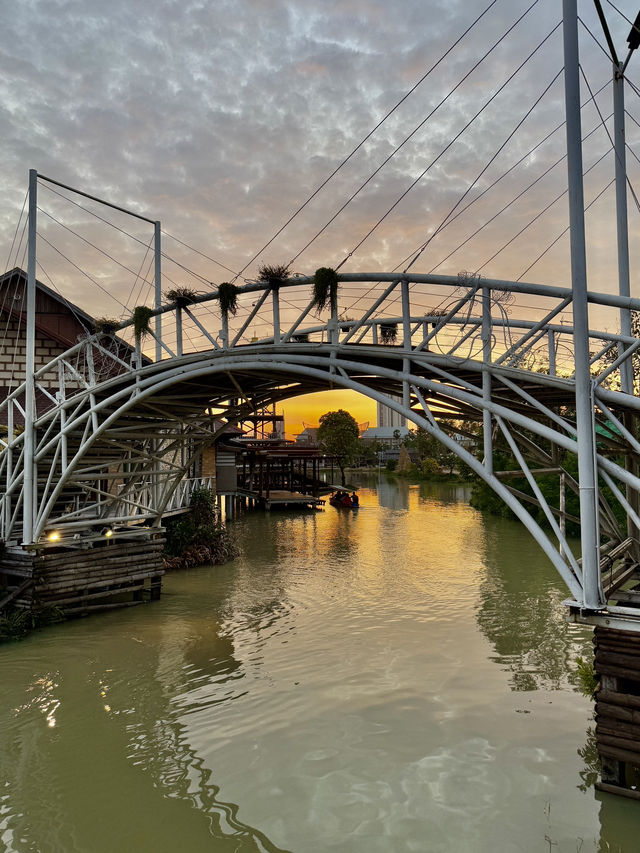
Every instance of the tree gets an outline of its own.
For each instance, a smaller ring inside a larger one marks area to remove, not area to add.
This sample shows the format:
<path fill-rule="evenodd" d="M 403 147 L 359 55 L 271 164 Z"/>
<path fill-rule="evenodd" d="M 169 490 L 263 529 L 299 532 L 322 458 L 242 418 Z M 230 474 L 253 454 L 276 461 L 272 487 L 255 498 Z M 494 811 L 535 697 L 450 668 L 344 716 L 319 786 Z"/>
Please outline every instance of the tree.
<path fill-rule="evenodd" d="M 345 467 L 356 458 L 359 452 L 359 435 L 358 424 L 351 414 L 344 410 L 340 409 L 336 411 L 326 413 L 320 417 L 317 438 L 320 449 L 327 455 L 334 457 L 341 471 L 341 484 L 345 486 Z"/>

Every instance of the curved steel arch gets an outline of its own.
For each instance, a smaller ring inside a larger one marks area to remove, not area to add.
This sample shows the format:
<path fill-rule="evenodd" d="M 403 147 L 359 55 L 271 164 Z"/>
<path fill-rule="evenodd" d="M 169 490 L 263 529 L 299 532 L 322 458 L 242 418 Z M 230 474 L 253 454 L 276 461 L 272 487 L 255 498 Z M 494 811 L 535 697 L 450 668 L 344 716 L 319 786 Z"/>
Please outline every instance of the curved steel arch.
<path fill-rule="evenodd" d="M 312 302 L 285 331 L 281 326 L 279 288 L 251 284 L 242 291 L 261 294 L 247 320 L 223 321 L 222 338 L 213 339 L 195 314 L 197 307 L 164 306 L 157 314 L 175 314 L 176 329 L 184 330 L 186 317 L 207 336 L 210 349 L 183 354 L 181 341 L 174 354 L 165 338 L 153 335 L 168 358 L 145 364 L 138 341 L 129 365 L 103 335 L 91 335 L 34 373 L 33 382 L 47 402 L 36 411 L 33 426 L 34 502 L 30 528 L 35 542 L 53 521 L 79 527 L 113 517 L 125 522 L 160 516 L 173 497 L 194 454 L 217 436 L 202 414 L 209 407 L 224 405 L 231 420 L 270 400 L 337 385 L 354 390 L 391 407 L 427 430 L 461 458 L 498 493 L 529 528 L 578 601 L 584 598 L 583 570 L 569 548 L 554 509 L 544 501 L 525 456 L 545 457 L 541 447 L 532 447 L 532 436 L 564 451 L 577 452 L 576 427 L 569 412 L 561 410 L 575 403 L 574 379 L 558 376 L 558 341 L 570 342 L 574 330 L 556 321 L 572 300 L 568 289 L 445 276 L 341 275 L 341 281 L 376 281 L 385 287 L 354 321 L 337 318 L 335 308 L 326 323 L 302 326 Z M 624 413 L 639 411 L 640 401 L 623 385 L 624 371 L 640 348 L 640 340 L 593 330 L 593 418 L 613 422 L 622 437 L 615 446 L 640 457 L 640 444 L 625 426 Z M 19 537 L 25 492 L 25 437 L 10 429 L 0 457 L 0 473 L 6 484 L 1 508 L 4 538 Z M 517 495 L 496 476 L 492 466 L 494 430 L 502 433 L 564 553 L 560 558 L 550 535 L 542 530 L 521 502 L 528 496 Z M 640 478 L 599 451 L 595 456 L 597 467 L 638 529 L 640 516 L 620 486 L 640 493 Z M 483 426 L 482 462 L 455 443 L 438 425 L 437 417 L 481 418 Z M 538 321 L 509 318 L 500 302 L 509 289 L 554 302 Z M 450 303 L 445 311 L 419 314 L 415 311 L 416 287 L 428 283 L 451 289 Z M 608 540 L 618 545 L 624 538 L 607 504 L 601 500 L 599 523 Z M 271 333 L 255 343 L 242 344 L 252 320 L 268 311 Z M 590 302 L 612 308 L 640 309 L 640 301 L 590 293 Z M 0 404 L 13 424 L 20 412 L 25 383 Z M 94 496 L 75 509 L 64 502 L 74 488 Z M 192 389 L 192 401 L 184 410 L 174 392 L 182 386 Z M 525 368 L 533 352 L 547 371 L 539 374 Z M 381 345 L 381 333 L 393 327 L 397 345 Z M 118 482 L 119 494 L 101 485 L 101 476 Z M 311 278 L 288 281 L 287 288 L 307 288 Z M 286 378 L 296 376 L 303 385 L 286 388 Z M 217 389 L 210 389 L 203 380 L 217 375 Z M 198 304 L 217 298 L 216 292 L 196 300 Z M 54 388 L 45 378 L 59 376 Z M 130 468 L 125 477 L 123 454 Z"/>
<path fill-rule="evenodd" d="M 486 465 L 482 463 L 439 428 L 425 401 L 428 392 L 442 389 L 442 383 L 416 374 L 336 355 L 331 346 L 325 345 L 323 366 L 318 366 L 318 352 L 307 354 L 302 347 L 279 353 L 249 352 L 252 348 L 238 348 L 233 352 L 202 356 L 185 371 L 185 365 L 175 362 L 151 366 L 142 371 L 133 394 L 131 388 L 123 387 L 99 400 L 91 409 L 80 408 L 60 432 L 45 445 L 42 459 L 67 434 L 77 433 L 80 426 L 93 422 L 94 427 L 82 446 L 71 460 L 41 509 L 35 530 L 39 537 L 51 522 L 50 514 L 80 464 L 112 426 L 163 392 L 182 383 L 234 371 L 262 374 L 266 371 L 348 388 L 389 406 L 433 435 L 459 457 L 500 496 L 528 528 L 561 575 L 574 596 L 579 600 L 581 587 L 580 568 L 566 545 L 565 558 L 561 558 L 547 534 L 524 507 Z M 453 398 L 481 410 L 487 410 L 504 425 L 505 420 L 525 427 L 569 450 L 575 450 L 575 444 L 569 436 L 482 397 L 478 387 L 473 394 L 468 384 L 468 389 L 451 387 L 446 390 Z M 413 401 L 423 407 L 422 413 L 372 386 L 373 379 L 410 384 Z M 159 505 L 166 505 L 179 483 L 179 477 L 174 476 L 164 491 Z M 353 377 L 366 368 L 369 384 Z M 85 394 L 86 399 L 100 391 L 97 387 Z M 114 385 L 119 380 L 110 380 L 106 385 Z M 556 380 L 554 385 L 563 386 L 562 380 Z M 393 353 L 393 359 L 397 360 L 403 356 Z M 620 473 L 615 465 L 611 473 Z"/>

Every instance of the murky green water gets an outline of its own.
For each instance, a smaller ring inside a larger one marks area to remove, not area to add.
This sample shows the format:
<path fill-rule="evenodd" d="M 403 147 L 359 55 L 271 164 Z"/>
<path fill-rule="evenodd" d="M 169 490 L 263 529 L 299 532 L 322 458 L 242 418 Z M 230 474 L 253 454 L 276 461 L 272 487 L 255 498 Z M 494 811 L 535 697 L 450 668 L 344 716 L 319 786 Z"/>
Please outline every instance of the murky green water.
<path fill-rule="evenodd" d="M 567 675 L 577 654 L 590 654 L 590 635 L 563 622 L 563 587 L 520 525 L 482 516 L 467 506 L 461 489 L 395 485 L 363 489 L 359 512 L 330 509 L 314 514 L 248 515 L 234 525 L 246 543 L 243 557 L 230 565 L 167 576 L 162 602 L 53 627 L 20 643 L 0 646 L 0 850 L 84 853 L 189 851 L 340 851 L 360 853 L 407 851 L 571 851 L 632 851 L 639 848 L 640 804 L 598 794 L 589 786 L 591 704 L 572 689 Z"/>

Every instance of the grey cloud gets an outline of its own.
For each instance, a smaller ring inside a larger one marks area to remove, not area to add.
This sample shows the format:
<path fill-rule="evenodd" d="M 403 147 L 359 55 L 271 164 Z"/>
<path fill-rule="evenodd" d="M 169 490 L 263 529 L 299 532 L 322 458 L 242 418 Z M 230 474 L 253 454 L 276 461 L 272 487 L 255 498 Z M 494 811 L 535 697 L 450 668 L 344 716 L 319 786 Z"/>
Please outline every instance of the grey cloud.
<path fill-rule="evenodd" d="M 483 8 L 484 3 L 362 0 L 219 0 L 215 2 L 114 2 L 107 5 L 91 1 L 15 3 L 0 35 L 4 74 L 0 86 L 3 128 L 0 150 L 6 193 L 0 221 L 1 247 L 6 256 L 31 167 L 162 220 L 167 230 L 234 269 L 240 269 Z M 461 140 L 429 172 L 350 262 L 348 269 L 393 266 L 441 222 L 562 63 L 558 33 Z M 295 264 L 302 271 L 341 260 L 555 23 L 559 10 L 554 0 L 541 0 L 532 14 L 359 196 Z M 309 240 L 528 4 L 501 1 L 266 252 L 269 260 L 288 260 Z M 559 156 L 565 146 L 562 130 L 506 181 L 433 242 L 421 269 L 447 254 Z M 534 215 L 566 177 L 563 166 L 447 263 L 446 272 L 470 265 L 466 258 L 488 257 Z M 561 79 L 468 197 L 473 198 L 563 118 Z M 521 273 L 523 253 L 534 258 L 564 227 L 567 208 L 559 204 L 513 251 L 500 255 L 491 271 L 504 276 Z M 56 232 L 61 249 L 107 278 L 126 297 L 132 284 L 70 235 Z M 144 252 L 87 221 L 87 233 L 137 270 Z M 595 85 L 610 73 L 604 58 L 588 36 L 583 38 L 584 67 Z M 167 249 L 210 281 L 220 280 L 221 269 L 166 240 Z M 49 251 L 48 265 L 73 292 L 85 292 L 75 273 Z M 599 281 L 605 281 L 605 248 L 599 239 L 593 265 Z M 585 149 L 585 161 L 592 162 L 604 149 L 602 136 L 596 134 Z M 600 169 L 587 179 L 588 192 L 595 195 L 606 177 Z M 626 23 L 611 17 L 617 43 L 624 43 Z M 75 221 L 75 214 L 56 201 L 56 210 Z M 603 202 L 589 215 L 609 217 Z M 557 269 L 541 264 L 540 274 L 557 275 Z M 585 126 L 593 126 L 598 116 L 586 111 Z M 588 10 L 586 20 L 596 33 L 597 22 Z M 43 204 L 54 204 L 43 190 Z M 42 224 L 52 238 L 56 229 Z M 629 108 L 638 115 L 637 100 Z"/>

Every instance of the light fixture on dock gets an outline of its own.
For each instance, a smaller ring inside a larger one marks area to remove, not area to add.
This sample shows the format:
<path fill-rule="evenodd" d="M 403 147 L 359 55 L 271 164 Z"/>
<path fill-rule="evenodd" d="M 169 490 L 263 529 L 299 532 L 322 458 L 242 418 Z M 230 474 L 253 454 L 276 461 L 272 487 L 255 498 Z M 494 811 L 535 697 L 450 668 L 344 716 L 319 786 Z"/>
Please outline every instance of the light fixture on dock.
<path fill-rule="evenodd" d="M 102 535 L 106 538 L 110 538 L 113 536 L 114 532 L 113 528 L 109 526 L 105 527 L 101 530 L 101 535 Z"/>
<path fill-rule="evenodd" d="M 46 537 L 49 542 L 56 542 L 60 540 L 60 532 L 56 530 L 52 530 L 52 531 L 47 532 Z"/>

